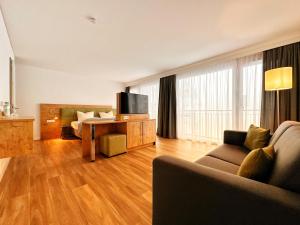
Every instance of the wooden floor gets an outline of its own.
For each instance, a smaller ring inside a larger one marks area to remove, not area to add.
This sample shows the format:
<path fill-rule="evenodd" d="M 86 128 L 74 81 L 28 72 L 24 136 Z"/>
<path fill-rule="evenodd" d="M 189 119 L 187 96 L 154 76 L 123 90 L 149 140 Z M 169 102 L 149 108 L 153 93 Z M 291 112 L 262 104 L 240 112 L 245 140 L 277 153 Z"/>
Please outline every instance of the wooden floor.
<path fill-rule="evenodd" d="M 203 155 L 216 146 L 179 140 L 158 139 L 156 146 L 144 148 L 111 158 L 97 157 L 96 162 L 92 163 L 81 159 L 81 143 L 77 140 L 65 141 L 67 140 L 38 141 L 34 143 L 34 153 L 27 156 L 17 157 L 12 159 L 1 182 L 0 191 L 0 225 L 38 225 L 42 224 L 63 225 L 89 224 L 96 225 L 113 225 L 123 224 L 134 225 L 151 224 L 151 213 L 152 190 L 151 186 L 152 176 L 152 161 L 155 157 L 165 154 L 192 161 Z"/>

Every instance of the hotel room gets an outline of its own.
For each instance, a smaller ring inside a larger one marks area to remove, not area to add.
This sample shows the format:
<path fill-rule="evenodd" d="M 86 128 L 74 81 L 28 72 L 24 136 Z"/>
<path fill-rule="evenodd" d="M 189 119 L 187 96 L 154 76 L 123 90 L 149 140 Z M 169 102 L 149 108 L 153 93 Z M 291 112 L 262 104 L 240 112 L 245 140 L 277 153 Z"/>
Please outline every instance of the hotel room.
<path fill-rule="evenodd" d="M 223 0 L 216 1 L 200 0 L 176 1 L 168 0 L 86 1 L 54 0 L 50 1 L 0 0 L 0 224 L 7 225 L 194 225 L 298 225 L 300 220 L 300 29 L 299 0 L 261 0 L 245 1 Z"/>

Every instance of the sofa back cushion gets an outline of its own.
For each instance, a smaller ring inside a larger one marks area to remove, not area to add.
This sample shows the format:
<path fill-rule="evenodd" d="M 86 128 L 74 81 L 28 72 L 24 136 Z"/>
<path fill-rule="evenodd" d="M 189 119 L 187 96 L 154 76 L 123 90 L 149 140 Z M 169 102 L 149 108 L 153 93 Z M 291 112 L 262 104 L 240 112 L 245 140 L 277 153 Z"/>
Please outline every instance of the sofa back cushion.
<path fill-rule="evenodd" d="M 249 128 L 247 134 L 244 144 L 244 146 L 250 150 L 252 150 L 265 147 L 268 145 L 270 138 L 270 131 L 271 130 L 258 127 L 252 124 Z"/>
<path fill-rule="evenodd" d="M 276 186 L 279 186 L 286 189 L 300 193 L 300 126 L 294 125 L 286 129 L 281 135 L 276 142 L 274 146 L 275 152 L 275 161 L 272 173 L 270 178 L 269 183 Z"/>
<path fill-rule="evenodd" d="M 275 145 L 278 140 L 283 133 L 290 127 L 294 125 L 300 125 L 300 122 L 292 121 L 286 121 L 282 123 L 281 124 L 276 130 L 272 136 L 272 137 L 269 144 L 271 145 Z"/>
<path fill-rule="evenodd" d="M 270 145 L 270 146 L 253 150 L 246 156 L 241 165 L 237 173 L 237 175 L 251 179 L 263 182 L 267 181 L 269 177 L 272 170 L 273 165 L 274 161 L 274 147 Z"/>

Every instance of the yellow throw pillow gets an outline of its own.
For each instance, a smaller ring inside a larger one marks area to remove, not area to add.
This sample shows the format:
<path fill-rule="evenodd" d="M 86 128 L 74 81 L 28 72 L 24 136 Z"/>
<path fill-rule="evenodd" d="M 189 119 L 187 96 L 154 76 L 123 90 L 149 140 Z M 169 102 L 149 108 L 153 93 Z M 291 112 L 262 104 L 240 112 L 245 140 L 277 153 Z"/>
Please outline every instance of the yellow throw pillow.
<path fill-rule="evenodd" d="M 267 146 L 270 138 L 270 131 L 271 130 L 258 127 L 257 127 L 252 124 L 249 128 L 247 134 L 245 142 L 244 141 L 244 146 L 251 150 L 259 148 L 262 148 Z"/>
<path fill-rule="evenodd" d="M 273 166 L 275 152 L 273 146 L 269 146 L 264 148 L 259 148 L 251 151 L 245 158 L 242 163 L 238 171 L 237 175 L 251 179 L 264 182 L 268 180 L 271 171 Z"/>

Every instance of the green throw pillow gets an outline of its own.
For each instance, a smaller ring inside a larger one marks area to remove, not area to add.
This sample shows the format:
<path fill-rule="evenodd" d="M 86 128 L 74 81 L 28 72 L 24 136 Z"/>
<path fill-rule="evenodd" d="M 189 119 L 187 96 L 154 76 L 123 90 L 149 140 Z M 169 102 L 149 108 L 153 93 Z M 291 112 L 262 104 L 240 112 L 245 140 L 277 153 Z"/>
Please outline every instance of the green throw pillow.
<path fill-rule="evenodd" d="M 251 179 L 264 182 L 268 180 L 271 171 L 273 166 L 274 159 L 274 155 L 275 155 L 273 146 L 268 146 L 268 147 L 256 149 L 251 151 L 245 158 L 242 163 L 238 171 L 237 175 Z"/>
<path fill-rule="evenodd" d="M 253 150 L 258 148 L 262 148 L 268 145 L 269 140 L 270 136 L 270 131 L 271 130 L 258 127 L 257 127 L 252 124 L 249 128 L 247 134 L 246 139 L 244 143 L 244 146 L 248 148 L 249 150 Z"/>

